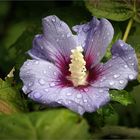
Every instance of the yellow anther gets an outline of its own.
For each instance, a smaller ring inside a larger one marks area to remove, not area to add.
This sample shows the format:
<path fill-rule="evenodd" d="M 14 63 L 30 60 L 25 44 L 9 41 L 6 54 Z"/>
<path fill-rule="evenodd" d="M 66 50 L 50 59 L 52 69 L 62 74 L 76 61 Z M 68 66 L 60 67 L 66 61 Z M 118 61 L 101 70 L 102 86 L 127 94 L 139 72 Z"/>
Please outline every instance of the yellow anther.
<path fill-rule="evenodd" d="M 70 77 L 67 78 L 72 81 L 73 85 L 76 87 L 80 85 L 85 85 L 87 84 L 86 80 L 87 76 L 86 67 L 85 68 L 86 63 L 84 59 L 84 57 L 82 53 L 83 52 L 83 48 L 80 46 L 76 47 L 75 49 L 71 50 L 72 54 L 70 57 L 71 59 L 71 63 L 69 65 L 69 70 L 71 73 Z"/>

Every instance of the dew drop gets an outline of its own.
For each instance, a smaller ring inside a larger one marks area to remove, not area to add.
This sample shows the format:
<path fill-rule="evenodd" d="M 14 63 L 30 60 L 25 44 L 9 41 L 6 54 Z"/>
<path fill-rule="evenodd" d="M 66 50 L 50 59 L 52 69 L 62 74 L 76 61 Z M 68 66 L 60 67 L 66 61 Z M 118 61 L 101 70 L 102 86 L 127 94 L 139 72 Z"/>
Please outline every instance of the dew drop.
<path fill-rule="evenodd" d="M 67 93 L 67 96 L 71 96 L 72 94 L 71 93 Z"/>
<path fill-rule="evenodd" d="M 39 79 L 39 83 L 40 85 L 44 85 L 45 83 L 46 82 L 42 79 Z"/>
<path fill-rule="evenodd" d="M 50 83 L 50 87 L 54 87 L 55 85 L 55 83 Z"/>
<path fill-rule="evenodd" d="M 76 98 L 77 97 L 78 98 L 82 98 L 82 95 L 81 94 L 77 94 Z"/>
<path fill-rule="evenodd" d="M 84 88 L 84 91 L 86 92 L 90 91 L 86 88 Z"/>
<path fill-rule="evenodd" d="M 84 32 L 87 32 L 88 31 L 90 27 L 88 26 L 84 26 L 83 29 Z"/>
<path fill-rule="evenodd" d="M 87 103 L 87 99 L 84 99 L 84 103 Z"/>
<path fill-rule="evenodd" d="M 122 43 L 120 43 L 121 48 L 124 44 Z"/>
<path fill-rule="evenodd" d="M 134 63 L 131 63 L 132 66 L 134 66 Z"/>
<path fill-rule="evenodd" d="M 62 34 L 62 38 L 66 37 L 64 36 L 66 35 Z"/>
<path fill-rule="evenodd" d="M 45 70 L 42 72 L 45 74 L 48 72 Z"/>
<path fill-rule="evenodd" d="M 118 74 L 113 75 L 114 78 L 117 78 L 121 76 Z"/>
<path fill-rule="evenodd" d="M 55 71 L 54 73 L 55 77 L 57 74 Z"/>
<path fill-rule="evenodd" d="M 49 69 L 51 69 L 51 66 L 49 66 Z"/>
<path fill-rule="evenodd" d="M 47 92 L 50 91 L 46 88 L 47 89 L 43 89 Z"/>
<path fill-rule="evenodd" d="M 72 36 L 71 33 L 69 33 L 66 35 L 68 39 L 70 37 Z"/>
<path fill-rule="evenodd" d="M 59 39 L 56 39 L 57 42 L 59 42 Z"/>
<path fill-rule="evenodd" d="M 126 65 L 123 66 L 126 68 L 128 68 L 128 66 Z"/>
<path fill-rule="evenodd" d="M 33 85 L 33 83 L 31 82 L 29 83 L 28 84 L 29 87 Z"/>
<path fill-rule="evenodd" d="M 55 22 L 56 21 L 55 18 L 52 18 L 52 21 Z"/>
<path fill-rule="evenodd" d="M 63 102 L 60 100 L 56 101 L 60 104 Z"/>
<path fill-rule="evenodd" d="M 114 85 L 114 82 L 112 81 L 109 82 L 110 85 Z"/>
<path fill-rule="evenodd" d="M 68 104 L 71 104 L 71 101 L 68 101 Z"/>
<path fill-rule="evenodd" d="M 39 62 L 37 61 L 35 61 L 35 64 L 39 64 Z"/>
<path fill-rule="evenodd" d="M 124 80 L 120 80 L 119 83 L 122 84 L 124 83 Z"/>
<path fill-rule="evenodd" d="M 103 89 L 100 89 L 99 92 L 102 93 L 103 91 Z"/>
<path fill-rule="evenodd" d="M 34 98 L 38 99 L 39 98 L 41 97 L 40 93 L 36 92 L 38 93 L 34 93 Z"/>
<path fill-rule="evenodd" d="M 131 57 L 129 57 L 129 60 L 133 58 Z"/>
<path fill-rule="evenodd" d="M 134 79 L 134 75 L 131 74 L 128 76 L 130 80 L 133 80 Z"/>

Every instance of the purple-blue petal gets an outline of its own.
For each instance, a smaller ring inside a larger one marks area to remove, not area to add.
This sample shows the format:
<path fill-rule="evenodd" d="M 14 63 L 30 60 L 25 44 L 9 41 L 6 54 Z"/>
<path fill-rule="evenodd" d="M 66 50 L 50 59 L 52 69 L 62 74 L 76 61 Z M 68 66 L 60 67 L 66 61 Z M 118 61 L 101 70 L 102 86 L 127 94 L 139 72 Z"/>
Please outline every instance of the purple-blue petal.
<path fill-rule="evenodd" d="M 138 72 L 138 67 L 136 55 L 134 49 L 129 45 L 120 40 L 119 40 L 113 45 L 112 50 L 112 59 L 111 59 L 106 63 L 103 65 L 100 73 L 97 80 L 91 83 L 92 86 L 97 87 L 104 87 L 114 89 L 120 89 L 118 90 L 124 89 L 128 82 L 129 81 L 136 79 Z"/>
<path fill-rule="evenodd" d="M 57 63 L 61 63 L 63 60 L 65 64 L 66 63 L 69 61 L 71 53 L 71 50 L 77 47 L 77 41 L 76 36 L 73 35 L 67 24 L 60 20 L 58 17 L 54 16 L 48 16 L 42 20 L 43 26 L 43 30 L 44 34 L 35 36 L 33 43 L 33 48 L 29 51 L 29 55 L 33 58 L 37 59 L 37 58 L 51 61 Z"/>
<path fill-rule="evenodd" d="M 111 41 L 113 37 L 114 31 L 114 30 L 111 24 L 108 20 L 104 19 L 98 20 L 94 17 L 89 23 L 81 25 L 76 25 L 78 26 L 73 27 L 73 30 L 77 32 L 78 36 L 78 38 L 79 44 L 80 44 L 84 47 L 85 51 L 85 58 L 88 63 L 89 63 L 88 65 L 93 67 L 94 66 L 100 62 L 100 61 L 103 57 L 106 51 L 106 49 Z"/>

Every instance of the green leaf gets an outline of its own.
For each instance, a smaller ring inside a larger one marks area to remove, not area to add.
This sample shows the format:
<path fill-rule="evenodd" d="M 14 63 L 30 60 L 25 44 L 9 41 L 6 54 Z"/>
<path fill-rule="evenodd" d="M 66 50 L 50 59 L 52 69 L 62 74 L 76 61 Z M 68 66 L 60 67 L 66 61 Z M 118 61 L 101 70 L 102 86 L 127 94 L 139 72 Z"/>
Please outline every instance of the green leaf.
<path fill-rule="evenodd" d="M 86 6 L 88 9 L 92 14 L 93 15 L 100 18 L 103 17 L 113 20 L 118 21 L 124 21 L 132 17 L 134 13 L 133 12 L 133 5 L 126 0 L 127 1 L 123 0 L 99 0 L 101 1 L 97 0 L 87 0 L 86 2 L 85 0 Z"/>
<path fill-rule="evenodd" d="M 104 122 L 104 124 L 111 125 L 117 125 L 118 121 L 118 115 L 114 109 L 111 105 L 112 104 L 109 104 L 103 107 L 98 110 L 97 111 L 97 112 L 102 118 Z"/>
<path fill-rule="evenodd" d="M 10 139 L 19 140 L 67 140 L 65 139 L 71 140 L 82 139 L 84 140 L 89 139 L 88 126 L 86 122 L 83 118 L 68 110 L 64 109 L 56 109 L 45 112 L 37 112 L 25 114 L 18 114 L 9 116 L 3 115 L 0 116 L 0 139 L 7 140 L 7 139 L 12 140 Z"/>
<path fill-rule="evenodd" d="M 7 81 L 2 81 L 4 80 L 0 79 L 0 112 L 7 114 L 9 114 L 17 112 L 22 112 L 23 108 L 23 103 L 21 99 L 20 93 L 14 88 L 13 88 L 11 83 Z"/>
<path fill-rule="evenodd" d="M 111 90 L 110 93 L 110 97 L 112 101 L 114 101 L 118 102 L 123 105 L 127 106 L 129 104 L 134 103 L 134 99 L 132 98 L 131 94 L 124 90 L 119 91 L 117 90 Z"/>

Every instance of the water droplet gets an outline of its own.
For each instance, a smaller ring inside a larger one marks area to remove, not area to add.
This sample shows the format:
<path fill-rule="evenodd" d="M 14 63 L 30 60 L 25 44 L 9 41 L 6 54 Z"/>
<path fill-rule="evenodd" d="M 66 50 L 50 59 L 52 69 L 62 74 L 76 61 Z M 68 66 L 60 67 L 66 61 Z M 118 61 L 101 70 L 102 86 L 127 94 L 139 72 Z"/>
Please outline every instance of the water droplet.
<path fill-rule="evenodd" d="M 77 94 L 76 98 L 77 97 L 78 98 L 82 98 L 82 95 L 81 94 Z"/>
<path fill-rule="evenodd" d="M 55 85 L 55 83 L 50 83 L 50 87 L 54 87 Z"/>
<path fill-rule="evenodd" d="M 67 93 L 67 96 L 71 96 L 72 94 L 71 93 Z"/>
<path fill-rule="evenodd" d="M 128 66 L 126 65 L 123 66 L 126 68 L 128 68 Z"/>
<path fill-rule="evenodd" d="M 84 91 L 86 92 L 90 91 L 86 88 L 84 88 Z"/>
<path fill-rule="evenodd" d="M 45 74 L 48 72 L 45 70 L 42 72 Z"/>
<path fill-rule="evenodd" d="M 108 37 L 110 34 L 108 31 L 107 33 Z"/>
<path fill-rule="evenodd" d="M 60 100 L 56 101 L 60 104 L 63 102 Z"/>
<path fill-rule="evenodd" d="M 68 38 L 72 36 L 71 33 L 68 33 L 67 35 L 67 39 Z"/>
<path fill-rule="evenodd" d="M 62 34 L 62 38 L 66 37 L 64 36 L 66 35 Z"/>
<path fill-rule="evenodd" d="M 33 85 L 32 81 L 31 83 L 30 81 L 28 84 L 29 87 Z"/>
<path fill-rule="evenodd" d="M 29 66 L 30 64 L 30 62 L 28 62 L 27 61 L 26 66 Z"/>
<path fill-rule="evenodd" d="M 114 85 L 114 81 L 110 81 L 109 83 L 110 85 Z"/>
<path fill-rule="evenodd" d="M 39 79 L 39 83 L 40 85 L 44 85 L 45 83 L 46 82 L 42 79 Z"/>
<path fill-rule="evenodd" d="M 57 42 L 59 42 L 59 39 L 56 39 Z"/>
<path fill-rule="evenodd" d="M 55 71 L 54 73 L 55 77 L 57 74 Z"/>
<path fill-rule="evenodd" d="M 56 21 L 55 18 L 52 18 L 52 21 L 55 22 Z"/>
<path fill-rule="evenodd" d="M 99 92 L 102 93 L 103 91 L 103 89 L 100 89 Z"/>
<path fill-rule="evenodd" d="M 124 80 L 120 80 L 119 83 L 122 84 L 124 83 Z"/>
<path fill-rule="evenodd" d="M 34 93 L 34 98 L 38 99 L 39 98 L 41 97 L 40 93 L 36 92 L 38 93 Z"/>
<path fill-rule="evenodd" d="M 113 75 L 114 78 L 117 78 L 121 76 L 118 74 Z"/>
<path fill-rule="evenodd" d="M 118 56 L 112 56 L 112 59 L 114 59 Z"/>
<path fill-rule="evenodd" d="M 49 69 L 51 69 L 51 66 L 49 66 Z"/>
<path fill-rule="evenodd" d="M 95 40 L 92 39 L 91 41 L 93 42 Z"/>
<path fill-rule="evenodd" d="M 87 103 L 87 99 L 84 99 L 84 103 Z"/>
<path fill-rule="evenodd" d="M 134 63 L 131 63 L 132 66 L 134 66 Z"/>
<path fill-rule="evenodd" d="M 37 61 L 35 61 L 35 64 L 39 64 L 39 62 Z"/>
<path fill-rule="evenodd" d="M 120 43 L 121 48 L 124 44 L 122 43 Z"/>
<path fill-rule="evenodd" d="M 71 104 L 71 101 L 68 101 L 68 104 Z"/>
<path fill-rule="evenodd" d="M 84 32 L 86 32 L 91 28 L 88 26 L 84 26 L 83 29 Z"/>
<path fill-rule="evenodd" d="M 131 57 L 129 57 L 129 60 L 133 58 Z"/>
<path fill-rule="evenodd" d="M 131 74 L 128 76 L 130 80 L 133 80 L 134 79 L 134 75 Z"/>
<path fill-rule="evenodd" d="M 50 91 L 46 88 L 47 89 L 43 89 L 47 92 Z"/>

